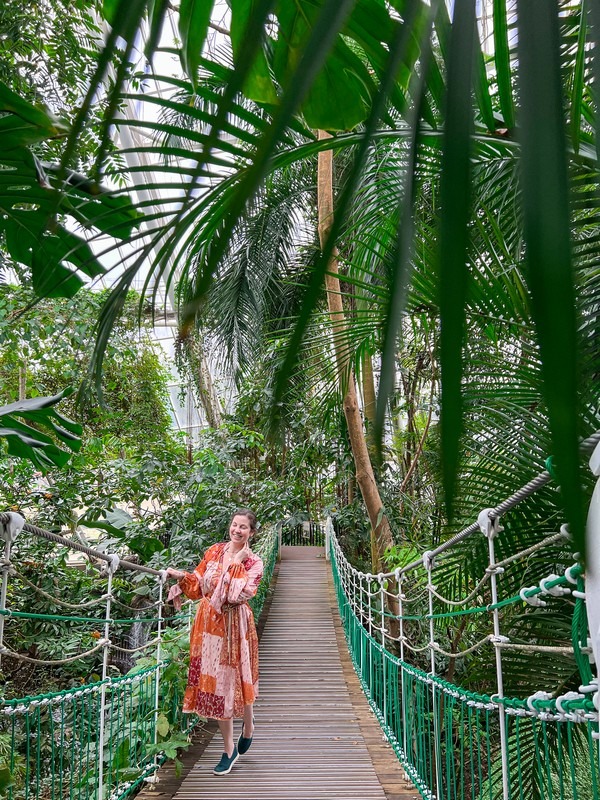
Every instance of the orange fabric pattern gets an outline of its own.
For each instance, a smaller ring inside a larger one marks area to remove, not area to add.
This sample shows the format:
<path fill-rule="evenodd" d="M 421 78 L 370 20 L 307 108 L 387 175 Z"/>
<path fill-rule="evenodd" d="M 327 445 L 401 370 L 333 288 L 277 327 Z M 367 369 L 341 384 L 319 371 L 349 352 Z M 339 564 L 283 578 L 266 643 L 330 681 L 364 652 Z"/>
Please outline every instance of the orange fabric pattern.
<path fill-rule="evenodd" d="M 193 573 L 186 573 L 179 583 L 184 594 L 191 599 L 200 601 L 190 636 L 190 666 L 183 707 L 184 712 L 220 720 L 243 717 L 243 705 L 253 703 L 258 695 L 258 641 L 253 614 L 246 601 L 256 595 L 263 572 L 263 561 L 253 553 L 242 563 L 232 563 L 223 571 L 223 556 L 227 543 L 223 542 L 210 547 Z"/>

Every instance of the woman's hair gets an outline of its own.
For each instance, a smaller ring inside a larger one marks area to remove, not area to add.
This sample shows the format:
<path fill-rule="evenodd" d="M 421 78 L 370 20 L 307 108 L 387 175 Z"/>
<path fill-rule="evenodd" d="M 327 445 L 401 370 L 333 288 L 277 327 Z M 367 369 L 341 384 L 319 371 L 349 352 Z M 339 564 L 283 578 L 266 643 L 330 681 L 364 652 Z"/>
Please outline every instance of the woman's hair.
<path fill-rule="evenodd" d="M 248 519 L 251 531 L 254 532 L 257 530 L 258 523 L 256 515 L 253 511 L 247 508 L 242 508 L 234 511 L 232 515 L 230 520 L 230 524 L 236 516 L 244 516 Z"/>

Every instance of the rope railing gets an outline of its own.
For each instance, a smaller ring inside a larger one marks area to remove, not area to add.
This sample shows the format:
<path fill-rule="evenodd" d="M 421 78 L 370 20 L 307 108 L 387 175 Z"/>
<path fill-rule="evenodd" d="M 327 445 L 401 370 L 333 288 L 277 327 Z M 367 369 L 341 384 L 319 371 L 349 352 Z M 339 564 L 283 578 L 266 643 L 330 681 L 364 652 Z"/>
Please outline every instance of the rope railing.
<path fill-rule="evenodd" d="M 167 572 L 137 564 L 31 525 L 14 513 L 0 514 L 0 534 L 4 540 L 4 557 L 0 564 L 3 579 L 0 588 L 0 658 L 39 667 L 57 667 L 82 661 L 83 674 L 91 674 L 97 667 L 100 679 L 83 686 L 14 699 L 0 698 L 0 795 L 12 800 L 123 800 L 144 782 L 153 781 L 167 751 L 171 758 L 179 746 L 183 746 L 198 718 L 181 714 L 182 696 L 186 676 L 185 657 L 194 603 L 188 602 L 187 612 L 165 617 L 163 592 Z M 100 598 L 75 604 L 56 597 L 29 580 L 11 560 L 16 539 L 28 533 L 105 563 L 106 569 L 98 578 L 105 581 Z M 78 653 L 57 658 L 45 658 L 36 653 L 19 652 L 5 644 L 5 626 L 25 620 L 93 627 L 94 646 Z M 157 600 L 138 609 L 117 600 L 113 584 L 116 572 L 122 568 L 143 574 L 154 584 L 146 593 Z M 256 617 L 260 614 L 279 552 L 278 532 L 274 529 L 263 534 L 256 549 L 265 563 L 265 575 L 256 597 L 251 602 Z M 81 614 L 37 613 L 10 608 L 8 586 L 10 579 L 20 581 L 43 602 Z M 144 624 L 148 641 L 119 641 L 116 632 Z M 126 675 L 116 674 L 112 662 L 118 655 L 138 659 Z M 112 616 L 113 603 L 136 612 L 136 616 L 119 619 Z M 85 617 L 80 611 L 102 605 L 103 615 Z"/>
<path fill-rule="evenodd" d="M 344 555 L 329 518 L 326 525 L 326 548 L 332 567 L 340 611 L 354 665 L 373 710 L 406 771 L 424 799 L 441 800 L 600 800 L 599 688 L 596 661 L 600 653 L 600 629 L 596 621 L 588 627 L 587 616 L 599 613 L 595 603 L 587 610 L 585 597 L 597 597 L 600 561 L 590 549 L 587 576 L 577 554 L 569 561 L 567 526 L 510 552 L 500 523 L 506 513 L 548 482 L 545 472 L 495 508 L 483 510 L 476 521 L 436 549 L 423 554 L 423 558 L 389 572 L 375 575 L 354 569 Z M 543 683 L 520 694 L 524 660 L 539 666 L 540 681 L 560 667 L 561 674 L 578 676 L 578 680 L 551 694 Z M 553 639 L 531 637 L 520 626 L 533 615 L 553 615 L 548 619 L 570 619 L 570 643 L 557 630 Z M 479 576 L 462 563 L 468 548 L 466 540 L 479 531 L 487 563 Z M 535 586 L 515 584 L 533 556 L 540 571 L 539 552 L 546 552 L 555 572 L 537 572 Z M 600 544 L 600 480 L 590 509 L 589 538 Z M 600 432 L 582 444 L 583 453 L 597 448 L 590 462 L 594 474 L 600 475 Z M 481 685 L 486 675 L 495 685 Z M 504 692 L 508 676 L 511 694 Z"/>

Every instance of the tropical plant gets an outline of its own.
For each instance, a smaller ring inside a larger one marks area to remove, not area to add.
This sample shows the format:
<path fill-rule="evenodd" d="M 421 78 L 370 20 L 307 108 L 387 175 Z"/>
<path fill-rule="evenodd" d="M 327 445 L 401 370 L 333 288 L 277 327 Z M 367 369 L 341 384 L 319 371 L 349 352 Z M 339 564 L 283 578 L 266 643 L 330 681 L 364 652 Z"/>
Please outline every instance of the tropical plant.
<path fill-rule="evenodd" d="M 210 3 L 180 8 L 181 57 L 195 93 L 214 105 L 210 113 L 189 106 L 187 112 L 203 123 L 200 132 L 186 134 L 194 158 L 177 162 L 177 181 L 183 174 L 189 183 L 184 204 L 158 214 L 146 204 L 153 242 L 141 245 L 105 309 L 100 328 L 99 353 L 122 306 L 120 298 L 146 255 L 152 258 L 158 275 L 169 269 L 170 257 L 184 255 L 191 267 L 204 247 L 207 252 L 183 317 L 188 321 L 201 309 L 202 299 L 233 232 L 268 170 L 326 149 L 357 147 L 328 241 L 313 271 L 287 358 L 280 369 L 276 399 L 280 399 L 320 287 L 372 141 L 405 141 L 408 163 L 398 204 L 390 271 L 392 290 L 384 317 L 383 378 L 377 415 L 380 429 L 393 380 L 395 341 L 415 246 L 414 205 L 419 193 L 413 162 L 428 146 L 441 147 L 439 203 L 433 223 L 440 236 L 429 255 L 438 266 L 442 394 L 441 427 L 444 481 L 449 502 L 456 482 L 463 415 L 461 385 L 466 324 L 466 288 L 473 275 L 471 210 L 478 172 L 470 167 L 473 148 L 512 155 L 520 165 L 522 194 L 516 200 L 522 211 L 527 263 L 526 278 L 541 361 L 542 386 L 563 497 L 577 542 L 582 541 L 583 509 L 577 442 L 581 428 L 577 370 L 581 359 L 570 242 L 573 214 L 567 200 L 570 186 L 577 190 L 566 169 L 569 142 L 579 163 L 593 167 L 593 97 L 589 88 L 594 61 L 585 57 L 596 38 L 595 9 L 567 3 L 494 5 L 494 55 L 485 60 L 478 37 L 474 1 L 456 4 L 451 19 L 444 3 L 405 2 L 394 11 L 373 0 L 345 3 L 304 0 L 301 14 L 290 14 L 289 3 L 231 4 L 231 28 L 235 70 L 204 61 L 199 54 L 209 25 Z M 145 11 L 150 10 L 148 53 L 154 52 L 167 9 L 165 2 L 105 2 L 112 28 L 79 115 L 70 132 L 63 164 L 70 162 L 92 100 L 106 74 L 119 41 L 126 44 L 106 106 L 106 132 L 120 103 L 141 96 L 121 89 L 130 75 L 127 67 Z M 303 122 L 312 127 L 345 132 L 364 121 L 364 132 L 339 134 L 317 144 L 305 126 L 301 131 L 306 144 L 289 144 L 289 127 Z M 235 157 L 241 165 L 212 192 L 198 196 L 193 189 L 204 172 L 231 171 Z M 182 82 L 156 76 L 167 96 L 144 98 L 147 104 L 166 105 L 184 114 L 183 106 L 169 97 L 168 86 L 181 90 Z M 271 111 L 271 124 L 238 103 L 240 89 Z M 226 92 L 217 96 L 198 73 L 200 66 L 227 79 Z M 136 154 L 152 153 L 156 148 L 146 145 L 135 147 Z M 108 133 L 98 151 L 97 163 L 102 164 Z M 141 122 L 121 118 L 122 129 Z M 517 113 L 515 84 L 518 71 L 520 89 Z M 394 113 L 407 123 L 390 126 Z M 515 41 L 526 43 L 516 59 Z M 248 142 L 251 158 L 236 142 Z M 149 182 L 165 183 L 162 172 Z M 344 100 L 337 105 L 330 101 L 333 95 Z M 514 21 L 517 36 L 508 31 Z"/>

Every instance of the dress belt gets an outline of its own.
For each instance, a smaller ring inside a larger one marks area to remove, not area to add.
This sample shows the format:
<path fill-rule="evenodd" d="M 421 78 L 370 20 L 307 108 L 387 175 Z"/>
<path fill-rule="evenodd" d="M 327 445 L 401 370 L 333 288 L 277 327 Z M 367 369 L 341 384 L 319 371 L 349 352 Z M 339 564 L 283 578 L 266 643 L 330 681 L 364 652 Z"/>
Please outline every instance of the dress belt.
<path fill-rule="evenodd" d="M 227 603 L 222 606 L 222 613 L 227 614 L 227 629 L 226 633 L 227 649 L 227 659 L 228 665 L 231 665 L 231 640 L 232 612 L 236 609 L 240 608 L 245 602 L 240 603 Z"/>

